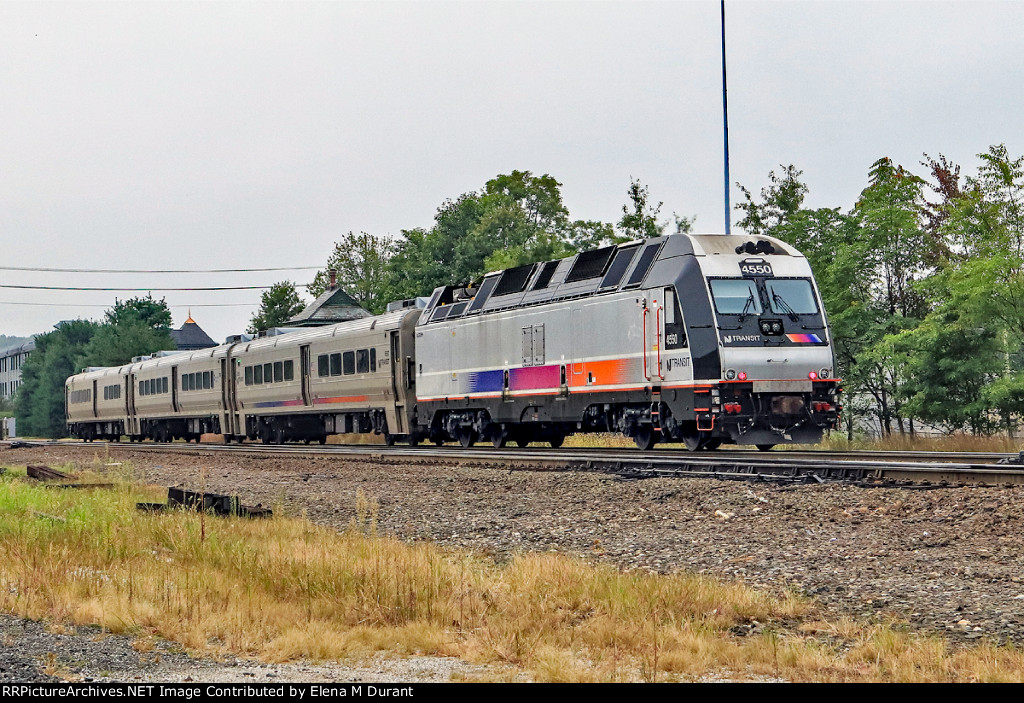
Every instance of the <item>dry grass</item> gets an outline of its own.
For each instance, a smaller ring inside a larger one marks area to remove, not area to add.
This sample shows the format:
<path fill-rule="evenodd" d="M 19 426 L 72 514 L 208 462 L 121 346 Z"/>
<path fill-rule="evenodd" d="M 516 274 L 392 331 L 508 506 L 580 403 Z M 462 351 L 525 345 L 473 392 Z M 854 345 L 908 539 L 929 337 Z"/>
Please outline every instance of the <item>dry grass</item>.
<path fill-rule="evenodd" d="M 836 433 L 816 447 L 822 449 L 843 450 L 847 449 L 893 451 L 937 451 L 960 452 L 994 452 L 1015 453 L 1024 448 L 1024 439 L 1000 435 L 987 437 L 956 433 L 939 437 L 912 436 L 895 434 L 888 438 L 874 439 L 856 438 L 851 442 L 847 441 L 845 434 Z"/>
<path fill-rule="evenodd" d="M 124 480 L 115 490 L 83 492 L 47 490 L 10 475 L 0 479 L 0 610 L 21 616 L 65 624 L 97 624 L 112 632 L 134 634 L 138 651 L 147 651 L 154 636 L 176 641 L 194 651 L 259 657 L 272 662 L 296 659 L 331 660 L 380 652 L 458 656 L 472 662 L 496 664 L 496 678 L 511 678 L 522 672 L 541 681 L 613 681 L 689 679 L 722 672 L 796 680 L 919 680 L 930 681 L 1023 680 L 1024 654 L 1014 649 L 985 645 L 957 651 L 941 640 L 911 636 L 886 627 L 822 621 L 810 602 L 790 596 L 778 597 L 698 575 L 625 572 L 556 554 L 525 554 L 500 565 L 470 552 L 448 550 L 429 544 L 408 544 L 376 534 L 375 501 L 361 495 L 355 521 L 341 534 L 298 519 L 205 519 L 205 538 L 198 515 L 182 512 L 158 514 L 136 512 L 134 502 L 156 497 Z M 767 623 L 761 633 L 737 638 L 730 630 L 752 622 Z M 63 517 L 63 521 L 39 518 L 40 513 Z"/>

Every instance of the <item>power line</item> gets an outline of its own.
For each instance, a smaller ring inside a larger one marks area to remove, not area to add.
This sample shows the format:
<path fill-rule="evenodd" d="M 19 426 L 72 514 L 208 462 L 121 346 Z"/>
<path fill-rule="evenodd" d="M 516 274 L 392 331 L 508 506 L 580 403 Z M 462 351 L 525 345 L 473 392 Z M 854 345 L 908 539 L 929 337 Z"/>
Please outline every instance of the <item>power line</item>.
<path fill-rule="evenodd" d="M 274 286 L 232 286 L 210 287 L 184 287 L 180 288 L 166 287 L 121 288 L 113 287 L 75 287 L 19 285 L 9 284 L 0 284 L 0 288 L 11 289 L 78 291 L 128 292 L 179 291 L 191 292 L 202 291 L 256 290 L 263 290 L 272 288 Z"/>
<path fill-rule="evenodd" d="M 48 306 L 51 307 L 74 307 L 97 308 L 109 308 L 113 305 L 107 304 L 79 304 L 57 303 L 22 302 L 20 301 L 0 301 L 0 305 Z M 239 303 L 197 304 L 168 304 L 167 307 L 172 308 L 194 308 L 217 307 L 258 307 L 259 303 Z"/>
<path fill-rule="evenodd" d="M 68 268 L 20 267 L 0 266 L 0 270 L 5 271 L 46 272 L 75 273 L 102 273 L 106 274 L 135 273 L 167 274 L 210 273 L 234 273 L 287 271 L 296 270 L 318 270 L 324 267 L 317 266 L 232 269 L 184 270 L 152 270 L 130 269 L 90 269 Z"/>

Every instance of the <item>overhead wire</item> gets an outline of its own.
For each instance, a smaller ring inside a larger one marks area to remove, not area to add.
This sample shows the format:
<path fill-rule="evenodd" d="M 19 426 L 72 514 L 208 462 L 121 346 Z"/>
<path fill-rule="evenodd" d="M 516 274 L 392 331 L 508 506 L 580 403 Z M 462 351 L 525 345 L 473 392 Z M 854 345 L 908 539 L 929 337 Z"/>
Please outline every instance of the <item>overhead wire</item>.
<path fill-rule="evenodd" d="M 72 273 L 101 273 L 108 274 L 131 273 L 173 274 L 183 274 L 196 273 L 200 274 L 213 273 L 232 273 L 269 272 L 298 270 L 318 270 L 324 268 L 320 266 L 307 266 L 260 268 L 216 269 L 95 269 L 28 267 L 0 266 L 0 271 L 47 272 Z"/>

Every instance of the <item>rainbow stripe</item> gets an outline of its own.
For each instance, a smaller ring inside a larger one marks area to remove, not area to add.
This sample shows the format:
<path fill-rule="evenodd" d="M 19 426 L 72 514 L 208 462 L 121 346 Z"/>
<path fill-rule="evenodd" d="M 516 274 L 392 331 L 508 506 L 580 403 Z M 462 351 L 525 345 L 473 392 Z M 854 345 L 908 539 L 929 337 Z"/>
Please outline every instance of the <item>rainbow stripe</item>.
<path fill-rule="evenodd" d="M 819 344 L 823 341 L 817 334 L 804 334 L 800 333 L 796 334 L 787 333 L 787 337 L 791 342 L 801 344 Z"/>

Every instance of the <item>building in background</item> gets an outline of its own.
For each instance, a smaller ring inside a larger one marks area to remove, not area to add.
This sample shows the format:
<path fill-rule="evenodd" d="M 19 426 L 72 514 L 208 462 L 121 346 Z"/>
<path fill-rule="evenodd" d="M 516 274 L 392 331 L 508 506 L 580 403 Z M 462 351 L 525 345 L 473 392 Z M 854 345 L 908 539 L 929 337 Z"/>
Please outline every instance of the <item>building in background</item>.
<path fill-rule="evenodd" d="M 35 342 L 30 340 L 17 346 L 11 347 L 0 351 L 0 399 L 11 399 L 21 384 L 21 369 L 26 359 L 35 349 Z"/>
<path fill-rule="evenodd" d="M 170 335 L 175 345 L 177 350 L 195 350 L 217 346 L 213 339 L 193 320 L 190 315 L 179 330 L 170 330 Z"/>

